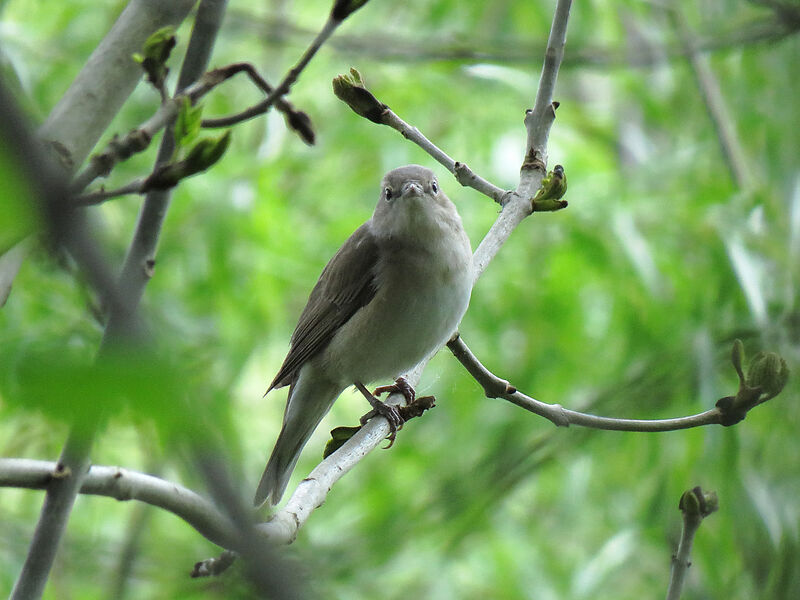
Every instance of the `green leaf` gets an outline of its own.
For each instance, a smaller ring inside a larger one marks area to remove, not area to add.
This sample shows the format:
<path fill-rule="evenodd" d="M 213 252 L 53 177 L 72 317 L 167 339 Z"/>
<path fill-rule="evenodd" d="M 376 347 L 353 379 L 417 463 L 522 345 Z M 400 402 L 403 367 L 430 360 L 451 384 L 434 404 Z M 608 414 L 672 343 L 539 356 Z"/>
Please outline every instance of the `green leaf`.
<path fill-rule="evenodd" d="M 182 105 L 175 122 L 174 129 L 175 140 L 177 148 L 186 147 L 198 137 L 201 128 L 202 116 L 202 106 L 199 104 L 193 106 L 189 98 L 184 97 Z"/>

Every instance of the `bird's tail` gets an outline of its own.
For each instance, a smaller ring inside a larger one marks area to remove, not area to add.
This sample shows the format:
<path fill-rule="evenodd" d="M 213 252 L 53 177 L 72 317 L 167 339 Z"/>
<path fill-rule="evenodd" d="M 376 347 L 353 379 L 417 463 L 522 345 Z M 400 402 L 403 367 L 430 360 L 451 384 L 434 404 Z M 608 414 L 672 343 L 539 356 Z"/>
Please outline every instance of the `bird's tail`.
<path fill-rule="evenodd" d="M 254 500 L 254 504 L 257 508 L 267 501 L 273 506 L 279 502 L 286 488 L 303 448 L 322 419 L 327 413 L 341 391 L 340 387 L 325 382 L 309 381 L 317 378 L 301 376 L 291 387 L 281 430 L 258 486 Z"/>

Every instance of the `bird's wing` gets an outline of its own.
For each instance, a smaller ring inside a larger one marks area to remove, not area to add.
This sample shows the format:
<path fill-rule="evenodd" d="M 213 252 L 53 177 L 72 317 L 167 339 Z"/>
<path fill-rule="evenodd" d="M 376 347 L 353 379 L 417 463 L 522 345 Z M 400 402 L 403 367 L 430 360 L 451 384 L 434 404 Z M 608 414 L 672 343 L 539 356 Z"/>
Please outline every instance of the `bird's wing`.
<path fill-rule="evenodd" d="M 378 257 L 378 246 L 367 222 L 353 233 L 328 263 L 311 293 L 292 336 L 290 350 L 268 391 L 290 384 L 295 378 L 304 363 L 326 347 L 335 333 L 353 314 L 371 301 L 375 294 L 375 267 Z"/>

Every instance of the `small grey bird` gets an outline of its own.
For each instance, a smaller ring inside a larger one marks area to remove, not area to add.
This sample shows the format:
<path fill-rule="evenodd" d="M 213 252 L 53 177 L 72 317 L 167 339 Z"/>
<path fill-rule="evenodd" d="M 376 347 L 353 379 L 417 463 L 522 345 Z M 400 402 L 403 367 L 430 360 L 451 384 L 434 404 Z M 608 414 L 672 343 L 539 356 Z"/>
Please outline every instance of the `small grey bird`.
<path fill-rule="evenodd" d="M 292 336 L 289 353 L 267 391 L 289 385 L 289 395 L 280 433 L 258 487 L 254 502 L 258 507 L 268 500 L 273 506 L 281 499 L 303 447 L 342 391 L 349 385 L 355 385 L 369 401 L 376 413 L 388 418 L 392 435 L 403 422 L 396 408 L 385 405 L 366 390 L 366 383 L 397 377 L 439 348 L 455 331 L 468 306 L 473 281 L 471 247 L 455 206 L 440 189 L 433 171 L 421 166 L 409 165 L 389 171 L 382 180 L 380 198 L 371 218 L 355 231 L 327 264 L 311 293 Z M 413 398 L 413 390 L 400 378 L 395 385 L 376 390 L 396 389 Z"/>

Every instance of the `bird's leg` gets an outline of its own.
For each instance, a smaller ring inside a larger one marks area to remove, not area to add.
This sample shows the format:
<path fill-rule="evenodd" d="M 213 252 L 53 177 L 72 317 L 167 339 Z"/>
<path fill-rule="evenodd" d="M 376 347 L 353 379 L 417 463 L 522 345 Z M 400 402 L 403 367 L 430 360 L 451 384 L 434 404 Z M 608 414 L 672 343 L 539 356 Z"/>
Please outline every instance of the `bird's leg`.
<path fill-rule="evenodd" d="M 359 419 L 362 425 L 363 425 L 371 418 L 377 415 L 383 416 L 387 421 L 389 425 L 390 431 L 388 438 L 390 443 L 387 448 L 391 447 L 395 440 L 397 431 L 402 428 L 404 420 L 401 416 L 397 406 L 387 404 L 381 401 L 377 398 L 360 382 L 355 382 L 355 386 L 362 394 L 372 406 L 372 410 Z"/>
<path fill-rule="evenodd" d="M 372 394 L 377 397 L 384 393 L 401 393 L 405 398 L 408 405 L 414 404 L 415 398 L 415 389 L 409 384 L 405 378 L 400 377 L 395 380 L 395 383 L 390 385 L 376 387 Z"/>

